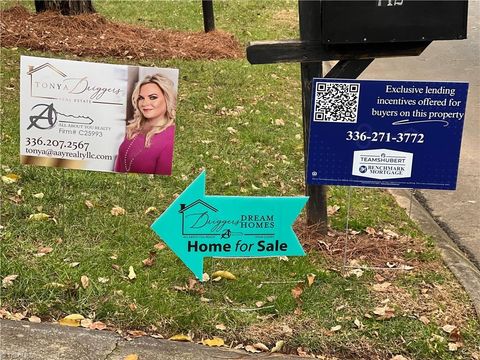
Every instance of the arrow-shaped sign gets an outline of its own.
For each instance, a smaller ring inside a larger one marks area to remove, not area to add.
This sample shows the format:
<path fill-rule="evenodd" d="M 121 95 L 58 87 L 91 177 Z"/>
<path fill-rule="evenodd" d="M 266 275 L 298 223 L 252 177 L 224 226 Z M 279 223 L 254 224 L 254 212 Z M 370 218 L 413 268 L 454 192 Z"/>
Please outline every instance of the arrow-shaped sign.
<path fill-rule="evenodd" d="M 222 257 L 227 258 L 238 257 L 265 257 L 288 256 L 301 256 L 305 254 L 292 228 L 292 224 L 309 198 L 304 196 L 294 197 L 248 197 L 226 196 L 205 196 L 205 172 L 202 172 L 166 210 L 152 225 L 151 227 L 168 245 L 195 275 L 200 280 L 203 276 L 203 258 L 208 257 Z"/>

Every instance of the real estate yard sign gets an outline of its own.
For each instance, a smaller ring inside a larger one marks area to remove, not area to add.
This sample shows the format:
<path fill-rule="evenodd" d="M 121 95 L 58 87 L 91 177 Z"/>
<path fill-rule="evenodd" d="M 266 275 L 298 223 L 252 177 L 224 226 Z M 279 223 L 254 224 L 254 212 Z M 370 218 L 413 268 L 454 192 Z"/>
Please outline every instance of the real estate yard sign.
<path fill-rule="evenodd" d="M 132 109 L 130 103 L 130 96 L 137 81 L 148 75 L 159 73 L 173 81 L 175 88 L 178 88 L 178 70 L 74 61 L 46 58 L 22 56 L 20 64 L 20 154 L 22 163 L 68 168 L 103 171 L 113 171 L 115 158 L 120 144 L 124 138 L 126 121 L 132 117 Z"/>
<path fill-rule="evenodd" d="M 312 86 L 313 91 L 307 171 L 307 183 L 312 184 L 323 184 L 398 188 L 455 189 L 459 162 L 462 132 L 464 122 L 468 84 L 453 82 L 390 81 L 331 79 L 314 79 Z"/>

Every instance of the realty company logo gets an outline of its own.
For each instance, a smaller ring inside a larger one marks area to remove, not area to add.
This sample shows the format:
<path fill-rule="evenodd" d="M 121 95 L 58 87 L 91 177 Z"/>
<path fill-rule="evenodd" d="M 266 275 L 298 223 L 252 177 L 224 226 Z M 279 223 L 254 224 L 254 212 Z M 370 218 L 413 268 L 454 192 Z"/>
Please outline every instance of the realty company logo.
<path fill-rule="evenodd" d="M 354 151 L 352 171 L 352 175 L 376 179 L 386 180 L 386 179 L 409 178 L 411 175 L 413 160 L 413 153 L 404 152 L 386 149 L 376 149 L 374 150 Z"/>
<path fill-rule="evenodd" d="M 54 108 L 53 103 L 48 104 L 38 104 L 33 106 L 31 110 L 34 114 L 29 117 L 30 124 L 28 125 L 27 130 L 31 129 L 33 127 L 39 129 L 45 130 L 53 128 L 57 124 L 58 116 L 59 115 L 70 119 L 66 120 L 59 120 L 58 122 L 62 123 L 81 124 L 91 125 L 94 121 L 91 117 L 87 116 L 78 116 L 66 114 L 59 112 Z"/>

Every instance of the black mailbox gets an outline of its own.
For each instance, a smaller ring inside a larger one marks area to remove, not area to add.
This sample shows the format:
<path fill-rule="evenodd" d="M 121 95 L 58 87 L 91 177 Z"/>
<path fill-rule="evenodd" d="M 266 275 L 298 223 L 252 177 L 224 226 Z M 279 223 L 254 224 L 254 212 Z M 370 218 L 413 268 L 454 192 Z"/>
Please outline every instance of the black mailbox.
<path fill-rule="evenodd" d="M 320 15 L 321 26 L 317 28 L 320 32 L 316 38 L 325 44 L 385 43 L 442 40 L 465 39 L 467 30 L 467 10 L 468 4 L 467 0 L 362 0 L 353 1 L 327 0 L 321 2 Z"/>

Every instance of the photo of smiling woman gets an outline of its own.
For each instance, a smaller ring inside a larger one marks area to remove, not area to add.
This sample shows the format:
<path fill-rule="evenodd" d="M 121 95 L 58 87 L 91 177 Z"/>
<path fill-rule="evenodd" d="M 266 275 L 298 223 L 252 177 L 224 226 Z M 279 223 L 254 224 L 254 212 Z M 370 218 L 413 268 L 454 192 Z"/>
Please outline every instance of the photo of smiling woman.
<path fill-rule="evenodd" d="M 146 76 L 142 81 L 137 84 L 132 94 L 133 118 L 127 125 L 125 137 L 119 148 L 115 164 L 115 172 L 123 172 L 142 173 L 164 175 L 171 175 L 172 169 L 175 128 L 174 122 L 176 110 L 176 94 L 173 82 L 160 74 Z"/>

